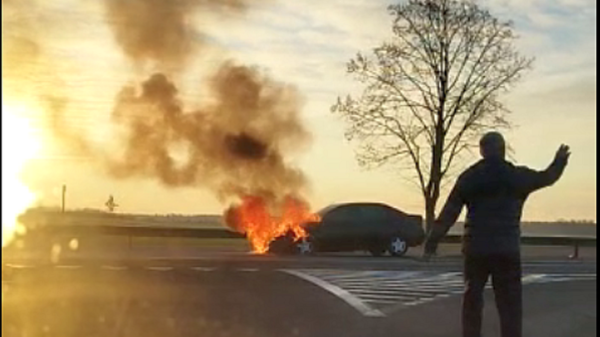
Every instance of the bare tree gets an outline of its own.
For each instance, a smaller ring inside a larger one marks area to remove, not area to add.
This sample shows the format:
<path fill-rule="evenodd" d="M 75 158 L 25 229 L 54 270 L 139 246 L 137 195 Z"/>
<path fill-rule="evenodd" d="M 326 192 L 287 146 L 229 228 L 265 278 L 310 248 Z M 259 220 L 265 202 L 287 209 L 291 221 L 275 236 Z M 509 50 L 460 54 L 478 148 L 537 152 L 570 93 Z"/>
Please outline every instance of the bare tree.
<path fill-rule="evenodd" d="M 447 0 L 411 0 L 406 4 L 392 5 L 387 8 L 393 17 L 393 37 L 376 48 L 368 55 L 360 53 L 347 63 L 347 71 L 365 86 L 360 97 L 339 98 L 331 110 L 343 117 L 347 124 L 346 137 L 359 143 L 357 158 L 360 165 L 371 168 L 387 164 L 399 164 L 405 177 L 417 182 L 424 197 L 427 230 L 434 219 L 436 206 L 444 178 L 454 173 L 456 159 L 474 145 L 477 138 L 486 129 L 511 127 L 505 116 L 509 111 L 499 102 L 498 97 L 520 79 L 522 72 L 531 67 L 533 60 L 519 55 L 513 44 L 515 38 L 512 22 L 502 22 L 472 2 Z"/>

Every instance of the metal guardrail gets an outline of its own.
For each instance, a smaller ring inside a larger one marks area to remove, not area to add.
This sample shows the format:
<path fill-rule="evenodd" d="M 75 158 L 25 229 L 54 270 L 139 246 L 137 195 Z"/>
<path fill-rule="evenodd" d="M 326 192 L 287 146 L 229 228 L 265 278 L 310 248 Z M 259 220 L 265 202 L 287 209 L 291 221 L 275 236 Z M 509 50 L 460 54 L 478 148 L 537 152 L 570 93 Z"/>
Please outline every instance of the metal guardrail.
<path fill-rule="evenodd" d="M 568 246 L 573 245 L 576 243 L 582 246 L 596 246 L 597 237 L 585 236 L 572 236 L 550 235 L 531 235 L 525 234 L 521 236 L 521 243 L 527 245 L 547 245 Z M 442 239 L 442 242 L 449 243 L 460 243 L 462 240 L 462 234 L 449 234 Z"/>
<path fill-rule="evenodd" d="M 573 253 L 568 258 L 575 259 L 579 258 L 579 247 L 595 247 L 597 243 L 596 237 L 586 236 L 572 236 L 550 235 L 542 236 L 544 235 L 528 235 L 526 234 L 521 236 L 521 244 L 528 245 L 564 246 L 569 246 L 573 247 Z M 449 243 L 460 243 L 462 240 L 462 234 L 449 234 L 441 240 L 442 242 Z"/>
<path fill-rule="evenodd" d="M 214 239 L 238 239 L 245 238 L 245 235 L 223 228 L 190 228 L 178 227 L 134 226 L 80 225 L 59 225 L 40 228 L 36 231 L 40 234 L 45 232 L 54 235 L 103 235 L 128 236 L 130 244 L 133 237 L 154 237 Z M 569 257 L 575 259 L 579 257 L 579 247 L 595 247 L 597 241 L 596 237 L 589 236 L 533 235 L 524 234 L 521 238 L 522 244 L 529 245 L 572 246 L 573 252 Z M 446 243 L 460 243 L 462 240 L 462 234 L 450 233 L 443 238 L 441 242 Z"/>
<path fill-rule="evenodd" d="M 50 226 L 39 229 L 40 232 L 50 232 L 54 234 L 87 235 L 108 235 L 138 237 L 169 237 L 192 238 L 217 239 L 232 238 L 245 238 L 245 235 L 230 230 L 219 228 L 196 228 L 174 227 L 132 226 L 117 226 L 95 225 L 62 225 L 58 226 Z"/>

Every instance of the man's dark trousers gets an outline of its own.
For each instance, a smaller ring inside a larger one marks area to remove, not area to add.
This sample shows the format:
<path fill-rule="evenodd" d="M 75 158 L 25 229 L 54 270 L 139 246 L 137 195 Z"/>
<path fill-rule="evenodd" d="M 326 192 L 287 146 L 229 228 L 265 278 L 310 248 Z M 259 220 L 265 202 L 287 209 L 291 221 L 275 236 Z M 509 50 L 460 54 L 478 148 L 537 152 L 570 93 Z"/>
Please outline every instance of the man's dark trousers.
<path fill-rule="evenodd" d="M 466 254 L 464 262 L 465 291 L 463 297 L 462 323 L 463 329 L 463 337 L 481 337 L 481 332 L 483 308 L 483 293 L 488 277 L 491 276 L 496 304 L 500 319 L 502 337 L 522 337 L 522 301 L 521 266 L 520 255 L 480 255 Z"/>

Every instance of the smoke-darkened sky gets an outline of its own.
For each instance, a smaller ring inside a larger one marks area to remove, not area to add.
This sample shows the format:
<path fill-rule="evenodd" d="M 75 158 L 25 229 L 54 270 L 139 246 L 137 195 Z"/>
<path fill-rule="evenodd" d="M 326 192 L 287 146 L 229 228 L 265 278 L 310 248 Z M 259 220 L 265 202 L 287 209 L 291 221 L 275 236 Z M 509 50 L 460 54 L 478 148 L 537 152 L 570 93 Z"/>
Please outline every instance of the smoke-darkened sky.
<path fill-rule="evenodd" d="M 405 210 L 421 213 L 422 199 L 413 185 L 404 181 L 394 169 L 365 172 L 359 169 L 353 157 L 353 146 L 344 140 L 342 122 L 328 112 L 337 95 L 355 91 L 358 87 L 344 72 L 345 62 L 359 51 L 365 51 L 389 34 L 389 18 L 384 9 L 388 2 L 370 1 L 286 1 L 252 2 L 258 5 L 243 6 L 243 2 L 229 1 L 226 7 L 212 6 L 209 1 L 202 1 L 203 9 L 190 9 L 181 24 L 172 26 L 159 39 L 153 40 L 153 30 L 142 38 L 172 47 L 161 54 L 141 44 L 134 50 L 122 45 L 131 38 L 126 34 L 115 34 L 114 24 L 145 25 L 136 18 L 122 21 L 101 2 L 62 1 L 48 2 L 27 0 L 38 4 L 48 20 L 39 22 L 34 11 L 19 21 L 28 23 L 19 29 L 19 48 L 12 51 L 14 58 L 41 57 L 41 62 L 22 62 L 24 69 L 8 69 L 14 71 L 44 73 L 44 80 L 36 85 L 36 91 L 50 89 L 57 98 L 68 92 L 76 98 L 69 102 L 65 119 L 96 142 L 118 143 L 111 127 L 115 110 L 115 97 L 125 86 L 138 85 L 156 73 L 165 73 L 176 86 L 183 110 L 187 112 L 201 111 L 205 102 L 214 107 L 214 88 L 206 79 L 216 75 L 227 59 L 240 66 L 256 66 L 260 75 L 295 92 L 298 121 L 313 135 L 309 145 L 283 141 L 281 147 L 301 145 L 289 159 L 291 166 L 303 170 L 312 188 L 308 196 L 316 208 L 338 201 L 365 200 L 386 202 Z M 521 39 L 519 46 L 523 53 L 536 57 L 535 69 L 505 98 L 516 127 L 505 136 L 514 148 L 516 162 L 540 169 L 546 167 L 561 142 L 571 145 L 573 153 L 570 166 L 562 180 L 553 187 L 532 196 L 523 217 L 530 220 L 577 219 L 595 219 L 596 215 L 595 38 L 596 5 L 594 1 L 514 1 L 488 0 L 481 3 L 499 17 L 514 20 Z M 45 168 L 41 174 L 32 164 L 27 173 L 32 187 L 43 195 L 43 203 L 50 205 L 59 203 L 60 185 L 68 184 L 70 206 L 100 208 L 109 194 L 114 194 L 123 211 L 158 213 L 220 213 L 223 206 L 213 192 L 193 188 L 173 190 L 139 177 L 124 181 L 109 178 L 87 163 L 74 151 L 66 153 L 49 152 L 54 158 L 39 160 Z M 3 42 L 10 37 L 10 18 L 3 0 Z M 41 48 L 32 43 L 41 33 L 44 42 Z M 50 65 L 61 70 L 61 77 L 47 70 Z M 173 11 L 167 17 L 179 20 L 183 14 Z M 261 154 L 260 147 L 250 147 L 251 153 Z M 3 74 L 7 62 L 3 50 Z M 180 36 L 190 37 L 183 44 Z"/>

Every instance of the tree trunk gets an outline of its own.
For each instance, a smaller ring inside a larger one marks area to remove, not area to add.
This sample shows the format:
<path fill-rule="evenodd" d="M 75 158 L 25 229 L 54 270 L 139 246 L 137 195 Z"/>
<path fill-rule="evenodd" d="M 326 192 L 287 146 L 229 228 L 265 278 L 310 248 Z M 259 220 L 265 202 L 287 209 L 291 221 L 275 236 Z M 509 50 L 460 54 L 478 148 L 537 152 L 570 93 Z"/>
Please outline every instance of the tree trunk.
<path fill-rule="evenodd" d="M 426 225 L 426 230 L 428 233 L 435 219 L 435 208 L 440 195 L 441 173 L 441 169 L 443 150 L 443 141 L 441 131 L 436 134 L 437 141 L 432 148 L 432 164 L 428 184 L 425 193 Z"/>
<path fill-rule="evenodd" d="M 429 232 L 435 220 L 435 212 L 436 200 L 428 196 L 425 196 L 425 208 L 426 212 L 425 213 L 426 233 L 430 233 Z"/>
<path fill-rule="evenodd" d="M 441 163 L 437 162 L 437 167 L 432 172 L 429 185 L 428 191 L 429 191 L 428 195 L 425 195 L 426 221 L 426 229 L 428 233 L 431 227 L 435 220 L 435 211 L 437 203 L 439 199 L 440 194 L 441 176 L 440 169 Z"/>

